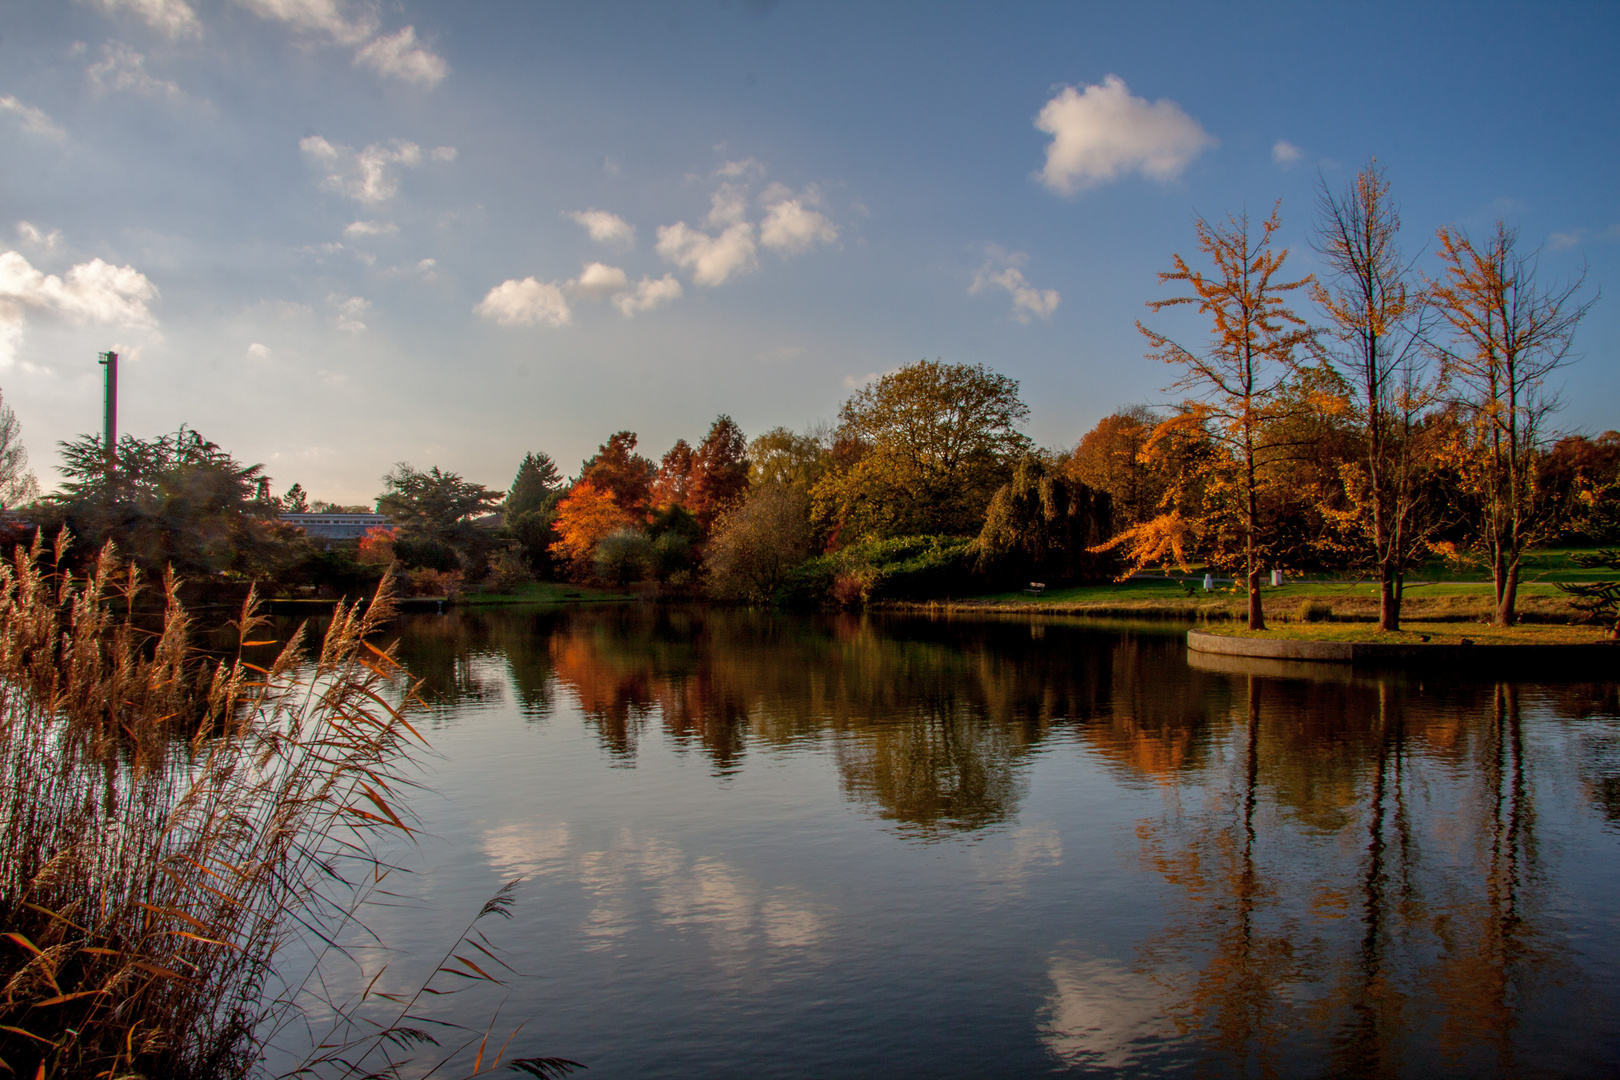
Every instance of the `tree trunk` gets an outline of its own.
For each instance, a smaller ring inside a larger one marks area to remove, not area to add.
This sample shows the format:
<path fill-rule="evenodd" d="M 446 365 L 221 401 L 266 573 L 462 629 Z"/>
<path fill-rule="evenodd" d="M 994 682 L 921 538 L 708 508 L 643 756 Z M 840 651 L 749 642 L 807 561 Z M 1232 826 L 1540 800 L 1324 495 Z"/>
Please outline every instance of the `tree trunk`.
<path fill-rule="evenodd" d="M 1399 602 L 1393 568 L 1386 562 L 1380 569 L 1380 620 L 1379 627 L 1381 631 L 1399 631 Z"/>
<path fill-rule="evenodd" d="M 1516 625 L 1516 591 L 1519 573 L 1519 563 L 1515 561 L 1509 565 L 1504 583 L 1499 589 L 1499 602 L 1495 620 L 1498 626 L 1509 627 Z"/>

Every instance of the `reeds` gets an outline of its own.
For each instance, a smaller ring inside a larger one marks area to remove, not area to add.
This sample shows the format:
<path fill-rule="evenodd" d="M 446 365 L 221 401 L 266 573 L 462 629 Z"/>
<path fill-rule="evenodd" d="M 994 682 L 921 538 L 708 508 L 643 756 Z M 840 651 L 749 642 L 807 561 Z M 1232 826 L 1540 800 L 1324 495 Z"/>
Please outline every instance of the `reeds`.
<path fill-rule="evenodd" d="M 107 547 L 89 578 L 75 581 L 64 569 L 62 542 L 49 558 L 37 541 L 0 570 L 0 1056 L 2 1070 L 21 1077 L 168 1077 L 202 1080 L 253 1074 L 264 1037 L 297 1016 L 305 986 L 274 990 L 276 954 L 297 934 L 337 947 L 365 894 L 387 871 L 377 854 L 383 834 L 410 835 L 416 827 L 402 802 L 412 750 L 425 745 L 408 718 L 421 702 L 392 653 L 368 642 L 391 613 L 391 581 L 385 578 L 370 606 L 338 606 L 316 656 L 305 654 L 302 627 L 265 668 L 243 657 L 264 625 L 250 596 L 237 623 L 238 654 L 221 659 L 196 654 L 173 577 L 166 582 L 162 632 L 144 632 L 133 612 L 142 581 Z M 393 1075 L 401 1055 L 341 1039 L 310 1051 L 304 1074 Z M 544 1076 L 572 1063 L 530 1059 L 511 1066 Z M 400 1024 L 368 1027 L 385 1044 Z M 356 1015 L 331 1002 L 346 1023 Z"/>

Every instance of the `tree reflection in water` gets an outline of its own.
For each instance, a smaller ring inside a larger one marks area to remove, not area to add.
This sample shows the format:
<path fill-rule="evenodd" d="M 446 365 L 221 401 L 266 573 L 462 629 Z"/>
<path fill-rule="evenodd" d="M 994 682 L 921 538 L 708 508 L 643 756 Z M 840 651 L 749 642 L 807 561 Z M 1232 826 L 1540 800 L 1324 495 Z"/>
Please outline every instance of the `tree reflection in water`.
<path fill-rule="evenodd" d="M 1514 1036 L 1531 1013 L 1542 1023 L 1578 999 L 1581 986 L 1551 906 L 1537 807 L 1540 778 L 1564 775 L 1550 758 L 1564 755 L 1596 810 L 1620 822 L 1620 741 L 1614 687 L 1433 684 L 1326 669 L 1193 670 L 1179 636 L 1161 631 L 1011 620 L 974 622 L 847 615 L 805 617 L 751 611 L 629 605 L 548 613 L 470 612 L 405 620 L 402 657 L 449 714 L 461 703 L 498 699 L 508 679 L 526 716 L 544 720 L 565 704 L 577 708 L 612 765 L 633 768 L 647 738 L 707 759 L 717 777 L 739 771 L 748 755 L 815 747 L 836 761 L 842 792 L 911 840 L 939 841 L 1017 820 L 1035 756 L 1055 746 L 1077 747 L 1127 791 L 1156 792 L 1160 810 L 1137 822 L 1134 858 L 1167 912 L 1160 929 L 1137 943 L 1133 958 L 1055 956 L 1042 1039 L 1069 1064 L 1126 1068 L 1139 1047 L 1191 1040 L 1217 1071 L 1261 1075 L 1395 1076 L 1432 1067 L 1474 1073 L 1533 1071 Z"/>

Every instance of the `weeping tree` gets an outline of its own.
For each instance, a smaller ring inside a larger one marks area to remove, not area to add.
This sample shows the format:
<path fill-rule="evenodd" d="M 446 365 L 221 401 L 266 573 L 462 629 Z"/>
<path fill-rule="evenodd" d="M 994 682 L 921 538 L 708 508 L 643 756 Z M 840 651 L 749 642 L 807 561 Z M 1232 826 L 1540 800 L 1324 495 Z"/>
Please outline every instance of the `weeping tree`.
<path fill-rule="evenodd" d="M 975 545 L 980 570 L 1001 576 L 1069 580 L 1108 576 L 1114 557 L 1091 550 L 1105 544 L 1112 534 L 1112 499 L 1107 493 L 1070 479 L 1037 455 L 1026 455 L 1016 467 L 1012 479 L 998 489 L 990 501 L 985 522 Z"/>

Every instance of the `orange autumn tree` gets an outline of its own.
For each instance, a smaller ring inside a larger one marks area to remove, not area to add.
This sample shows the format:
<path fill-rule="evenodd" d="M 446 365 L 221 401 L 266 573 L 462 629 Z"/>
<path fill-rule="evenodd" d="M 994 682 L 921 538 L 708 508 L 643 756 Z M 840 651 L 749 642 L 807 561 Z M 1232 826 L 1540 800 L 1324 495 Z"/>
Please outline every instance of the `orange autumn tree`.
<path fill-rule="evenodd" d="M 578 482 L 558 505 L 554 528 L 559 538 L 548 547 L 552 555 L 570 566 L 570 576 L 577 580 L 590 575 L 594 551 L 601 540 L 620 529 L 637 527 L 637 519 L 619 505 L 612 492 L 587 481 Z"/>
<path fill-rule="evenodd" d="M 1194 305 L 1213 322 L 1209 342 L 1194 350 L 1137 322 L 1137 327 L 1153 347 L 1149 355 L 1180 367 L 1184 373 L 1172 388 L 1193 394 L 1209 435 L 1223 447 L 1233 466 L 1235 506 L 1224 515 L 1237 525 L 1248 592 L 1248 627 L 1265 628 L 1260 591 L 1261 562 L 1268 524 L 1261 516 L 1261 492 L 1268 470 L 1288 452 L 1271 433 L 1280 429 L 1286 408 L 1298 407 L 1298 398 L 1287 394 L 1289 377 L 1296 371 L 1295 352 L 1310 341 L 1310 330 L 1286 305 L 1286 294 L 1312 282 L 1310 275 L 1295 281 L 1277 280 L 1288 251 L 1272 249 L 1272 238 L 1280 226 L 1278 204 L 1255 236 L 1247 214 L 1229 216 L 1224 224 L 1195 219 L 1198 246 L 1213 264 L 1213 274 L 1192 269 L 1180 255 L 1173 255 L 1174 270 L 1158 274 L 1161 283 L 1185 282 L 1191 293 L 1147 304 L 1155 312 L 1179 305 Z"/>

